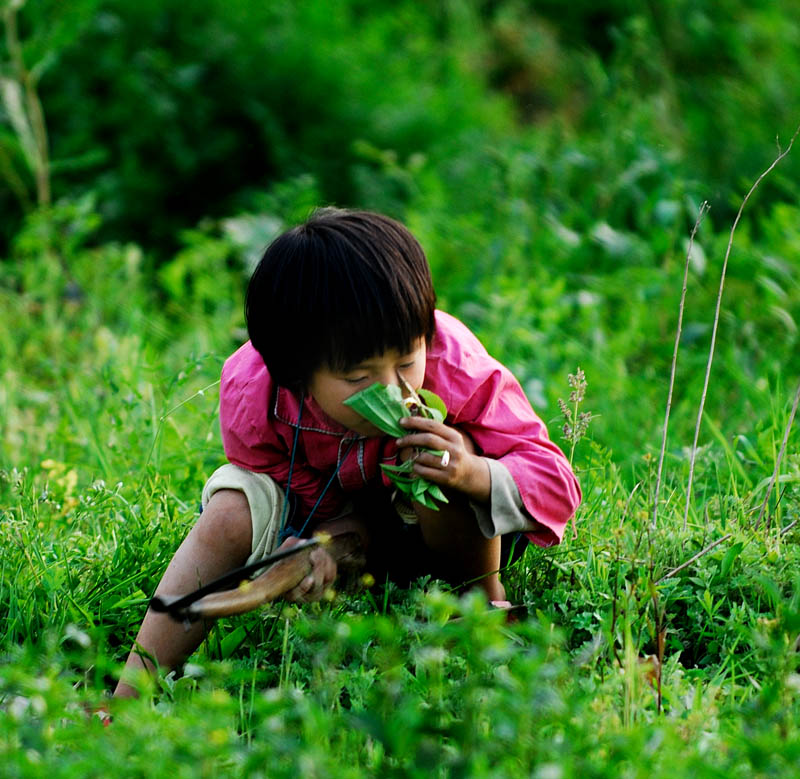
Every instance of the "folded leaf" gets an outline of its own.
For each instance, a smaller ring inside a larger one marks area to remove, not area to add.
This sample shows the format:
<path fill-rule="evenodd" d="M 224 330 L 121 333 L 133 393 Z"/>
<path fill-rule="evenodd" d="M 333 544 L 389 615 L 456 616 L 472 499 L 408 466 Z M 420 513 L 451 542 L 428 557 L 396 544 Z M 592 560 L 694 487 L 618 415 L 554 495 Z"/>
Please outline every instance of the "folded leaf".
<path fill-rule="evenodd" d="M 366 419 L 381 431 L 396 438 L 404 436 L 408 431 L 399 425 L 399 419 L 415 414 L 441 422 L 446 418 L 447 410 L 442 400 L 433 392 L 422 389 L 416 391 L 406 383 L 406 398 L 401 387 L 394 385 L 386 386 L 376 383 L 346 399 L 344 403 Z M 421 477 L 413 474 L 413 459 L 398 465 L 381 464 L 381 468 L 399 490 L 428 508 L 439 510 L 436 501 L 448 502 L 447 498 L 438 486 Z M 442 451 L 423 449 L 439 457 L 443 455 Z"/>
<path fill-rule="evenodd" d="M 402 393 L 397 385 L 386 386 L 376 383 L 353 395 L 345 400 L 344 404 L 350 407 L 383 432 L 396 438 L 402 437 L 406 432 L 398 423 L 399 419 L 409 414 L 403 402 Z"/>
<path fill-rule="evenodd" d="M 432 497 L 439 501 L 445 503 L 449 503 L 448 499 L 438 485 L 431 483 L 427 493 Z"/>
<path fill-rule="evenodd" d="M 421 388 L 418 392 L 419 396 L 423 399 L 427 407 L 428 411 L 432 412 L 430 417 L 443 422 L 447 414 L 447 410 L 445 404 L 439 396 L 431 391 Z"/>

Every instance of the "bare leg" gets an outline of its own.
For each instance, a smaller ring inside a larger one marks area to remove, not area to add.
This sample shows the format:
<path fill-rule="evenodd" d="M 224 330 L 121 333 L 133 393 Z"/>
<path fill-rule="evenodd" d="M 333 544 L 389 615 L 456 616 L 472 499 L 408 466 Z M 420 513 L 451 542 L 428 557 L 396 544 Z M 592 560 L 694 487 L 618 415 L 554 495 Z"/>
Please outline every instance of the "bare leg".
<path fill-rule="evenodd" d="M 243 493 L 235 490 L 220 490 L 213 495 L 197 522 L 175 553 L 156 591 L 160 594 L 179 594 L 188 592 L 234 568 L 244 564 L 251 551 L 252 528 L 248 501 Z M 193 624 L 189 630 L 169 616 L 148 610 L 138 633 L 136 643 L 145 652 L 155 658 L 161 668 L 172 669 L 181 664 L 200 644 L 206 634 L 206 625 L 199 622 Z M 144 669 L 153 670 L 153 663 L 134 648 L 127 659 L 124 672 L 114 694 L 119 697 L 131 697 L 137 694 L 135 688 L 125 681 L 126 674 Z"/>
<path fill-rule="evenodd" d="M 467 501 L 460 496 L 449 493 L 450 503 L 442 505 L 438 511 L 428 509 L 417 503 L 414 504 L 424 542 L 441 563 L 441 570 L 431 571 L 435 575 L 439 576 L 454 584 L 476 580 L 475 586 L 482 588 L 490 601 L 505 601 L 505 590 L 500 581 L 498 572 L 500 565 L 501 541 L 500 536 L 488 539 L 481 533 L 474 515 Z"/>

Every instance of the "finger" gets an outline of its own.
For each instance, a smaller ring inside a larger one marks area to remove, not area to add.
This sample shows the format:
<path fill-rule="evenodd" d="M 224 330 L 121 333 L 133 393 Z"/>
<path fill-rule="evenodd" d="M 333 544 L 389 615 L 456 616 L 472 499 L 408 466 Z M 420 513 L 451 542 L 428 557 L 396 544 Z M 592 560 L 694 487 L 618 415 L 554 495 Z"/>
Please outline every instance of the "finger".
<path fill-rule="evenodd" d="M 438 470 L 443 470 L 454 466 L 456 459 L 450 451 L 445 449 L 443 454 L 435 454 L 431 452 L 421 452 L 414 463 Z"/>
<path fill-rule="evenodd" d="M 452 450 L 458 446 L 460 442 L 453 439 L 449 439 L 433 433 L 415 433 L 398 439 L 398 446 L 402 448 L 409 447 L 414 447 L 441 450 L 448 449 Z"/>
<path fill-rule="evenodd" d="M 329 586 L 324 580 L 319 579 L 315 579 L 313 587 L 305 594 L 305 602 L 315 602 L 322 599 Z"/>
<path fill-rule="evenodd" d="M 283 597 L 292 602 L 312 602 L 320 599 L 336 578 L 337 569 L 336 562 L 326 550 L 318 548 L 312 551 L 309 558 L 312 567 L 310 573 L 306 576 L 293 588 L 285 593 Z M 292 546 L 300 541 L 295 541 L 287 546 Z"/>
<path fill-rule="evenodd" d="M 453 486 L 453 474 L 447 470 L 436 467 L 432 467 L 417 463 L 414 467 L 414 475 L 421 477 L 433 483 L 446 487 Z"/>
<path fill-rule="evenodd" d="M 413 417 L 409 417 L 399 420 L 409 432 L 397 440 L 398 447 L 419 446 L 427 446 L 431 448 L 452 448 L 463 444 L 463 434 L 459 430 L 432 419 Z"/>
<path fill-rule="evenodd" d="M 332 583 L 336 576 L 337 570 L 336 562 L 326 550 L 322 549 L 317 549 L 311 556 L 312 568 L 312 574 L 316 582 L 324 589 Z"/>
<path fill-rule="evenodd" d="M 317 549 L 311 556 L 312 570 L 308 577 L 300 585 L 303 589 L 303 601 L 310 602 L 320 600 L 335 579 L 337 570 L 336 564 L 332 557 L 323 549 Z M 306 586 L 310 580 L 312 586 Z"/>
<path fill-rule="evenodd" d="M 411 432 L 415 431 L 437 433 L 443 435 L 448 434 L 452 429 L 445 424 L 436 420 L 423 417 L 404 417 L 399 420 L 400 425 Z"/>
<path fill-rule="evenodd" d="M 302 580 L 302 581 L 298 586 L 298 588 L 303 595 L 308 596 L 314 589 L 316 585 L 316 580 L 312 573 Z"/>
<path fill-rule="evenodd" d="M 306 602 L 311 599 L 310 596 L 314 589 L 315 583 L 314 579 L 312 575 L 307 575 L 300 583 L 283 595 L 289 602 Z"/>
<path fill-rule="evenodd" d="M 404 462 L 410 458 L 414 455 L 415 451 L 413 447 L 406 446 L 398 449 L 398 456 L 401 462 Z"/>

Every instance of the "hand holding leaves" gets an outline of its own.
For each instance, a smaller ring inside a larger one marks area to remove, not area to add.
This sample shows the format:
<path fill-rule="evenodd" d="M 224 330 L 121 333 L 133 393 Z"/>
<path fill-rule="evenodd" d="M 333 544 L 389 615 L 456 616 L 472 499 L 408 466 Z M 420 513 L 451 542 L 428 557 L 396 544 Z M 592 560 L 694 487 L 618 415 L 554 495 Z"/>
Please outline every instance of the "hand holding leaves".
<path fill-rule="evenodd" d="M 409 432 L 398 423 L 402 417 L 419 416 L 443 422 L 447 413 L 444 403 L 435 393 L 422 389 L 415 391 L 406 382 L 404 398 L 403 389 L 396 385 L 386 386 L 376 383 L 348 398 L 345 403 L 383 432 L 396 438 L 401 438 Z M 398 489 L 414 500 L 429 508 L 438 510 L 437 500 L 444 503 L 449 502 L 443 491 L 435 484 L 413 473 L 414 457 L 399 465 L 381 465 L 384 471 Z M 437 450 L 420 450 L 440 457 L 445 453 Z"/>
<path fill-rule="evenodd" d="M 433 419 L 419 416 L 401 418 L 400 423 L 406 430 L 406 435 L 396 441 L 401 451 L 412 449 L 417 453 L 413 466 L 413 473 L 434 483 L 443 489 L 449 488 L 478 503 L 485 504 L 491 500 L 491 474 L 487 459 L 478 454 L 475 443 L 470 436 L 458 428 Z"/>

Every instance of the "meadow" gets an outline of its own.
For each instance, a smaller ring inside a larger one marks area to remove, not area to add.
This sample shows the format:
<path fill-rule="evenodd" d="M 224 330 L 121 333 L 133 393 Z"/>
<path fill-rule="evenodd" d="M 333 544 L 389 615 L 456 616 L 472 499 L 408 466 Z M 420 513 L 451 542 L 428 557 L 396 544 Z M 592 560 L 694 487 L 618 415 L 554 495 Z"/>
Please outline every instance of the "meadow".
<path fill-rule="evenodd" d="M 800 767 L 800 552 L 800 424 L 797 420 L 800 302 L 800 148 L 788 148 L 800 119 L 797 2 L 667 2 L 659 9 L 624 3 L 572 3 L 460 2 L 328 3 L 115 2 L 28 2 L 3 5 L 0 137 L 0 773 L 7 777 L 178 776 L 717 777 L 796 776 Z M 218 379 L 223 360 L 245 339 L 242 293 L 258 252 L 281 230 L 327 202 L 382 210 L 405 221 L 426 249 L 442 307 L 464 320 L 517 377 L 578 473 L 585 498 L 561 546 L 529 550 L 502 578 L 521 618 L 511 624 L 475 596 L 458 597 L 440 582 L 358 584 L 317 605 L 268 604 L 252 614 L 218 621 L 182 673 L 142 678 L 140 700 L 119 702 L 109 728 L 90 715 L 113 686 L 152 593 L 174 550 L 196 519 L 203 480 L 224 460 L 218 426 Z M 571 400 L 579 368 L 585 376 L 584 398 Z M 583 436 L 573 431 L 580 413 L 592 415 Z"/>

